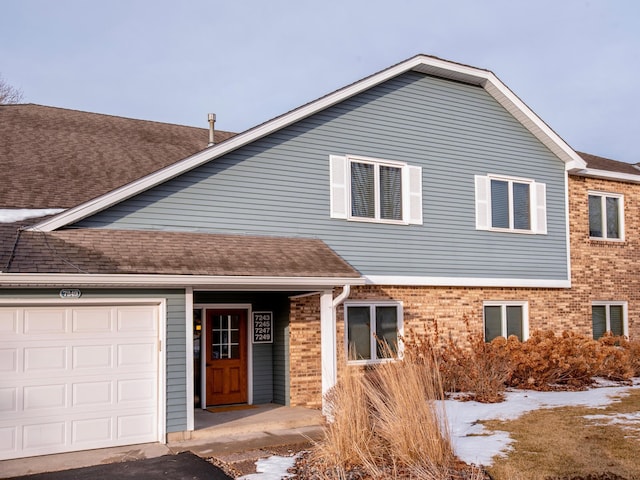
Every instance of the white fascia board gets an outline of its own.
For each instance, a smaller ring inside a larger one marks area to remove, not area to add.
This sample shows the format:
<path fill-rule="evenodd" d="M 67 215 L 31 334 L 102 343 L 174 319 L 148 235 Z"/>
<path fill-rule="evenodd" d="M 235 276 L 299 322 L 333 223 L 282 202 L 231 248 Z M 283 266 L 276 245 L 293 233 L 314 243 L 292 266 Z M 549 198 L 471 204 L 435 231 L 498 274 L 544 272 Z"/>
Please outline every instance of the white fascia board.
<path fill-rule="evenodd" d="M 365 285 L 365 279 L 360 277 L 270 277 L 248 276 L 211 276 L 189 275 L 157 275 L 123 274 L 112 275 L 100 274 L 40 274 L 0 273 L 0 286 L 56 287 L 61 286 L 85 286 L 108 287 L 119 286 L 172 287 L 176 288 L 187 287 L 197 287 L 215 290 L 240 290 L 244 289 L 261 290 L 323 289 L 331 287 L 348 285 Z"/>
<path fill-rule="evenodd" d="M 406 276 L 364 275 L 368 285 L 405 286 L 433 286 L 456 287 L 489 287 L 512 288 L 571 288 L 571 280 L 519 279 L 494 278 L 456 277 L 428 277 Z"/>
<path fill-rule="evenodd" d="M 574 171 L 568 172 L 572 175 L 593 178 L 625 182 L 630 183 L 640 183 L 640 174 L 638 175 L 609 171 L 605 170 L 591 169 L 585 168 L 585 169 Z"/>
<path fill-rule="evenodd" d="M 471 84 L 481 86 L 519 120 L 528 129 L 567 164 L 571 164 L 572 168 L 584 168 L 587 164 L 578 155 L 490 71 L 455 63 L 424 55 L 418 55 L 363 79 L 264 123 L 165 168 L 81 205 L 68 210 L 57 216 L 33 226 L 28 229 L 48 232 L 80 220 L 232 151 L 375 86 L 410 70 Z"/>

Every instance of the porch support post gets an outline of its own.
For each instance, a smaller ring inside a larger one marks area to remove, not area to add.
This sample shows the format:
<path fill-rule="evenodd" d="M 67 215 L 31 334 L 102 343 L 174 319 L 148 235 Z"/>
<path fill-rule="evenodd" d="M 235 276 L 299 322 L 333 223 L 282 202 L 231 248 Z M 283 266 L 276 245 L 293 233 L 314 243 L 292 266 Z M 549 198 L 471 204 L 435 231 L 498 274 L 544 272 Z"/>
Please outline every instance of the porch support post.
<path fill-rule="evenodd" d="M 186 386 L 187 430 L 190 431 L 194 430 L 194 365 L 193 352 L 194 348 L 193 344 L 194 340 L 193 325 L 193 287 L 186 287 L 185 292 L 185 323 L 186 345 Z"/>
<path fill-rule="evenodd" d="M 321 292 L 320 301 L 321 343 L 322 393 L 323 397 L 322 399 L 323 413 L 326 413 L 327 407 L 325 403 L 325 395 L 337 382 L 336 334 L 336 323 L 333 305 L 333 292 L 330 290 Z"/>

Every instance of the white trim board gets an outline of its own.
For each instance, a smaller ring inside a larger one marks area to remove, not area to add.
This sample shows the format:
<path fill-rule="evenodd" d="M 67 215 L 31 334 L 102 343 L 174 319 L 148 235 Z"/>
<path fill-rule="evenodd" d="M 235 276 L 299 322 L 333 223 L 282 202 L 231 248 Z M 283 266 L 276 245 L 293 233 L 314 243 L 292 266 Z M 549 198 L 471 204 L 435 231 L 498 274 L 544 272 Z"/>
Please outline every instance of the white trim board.
<path fill-rule="evenodd" d="M 537 138 L 565 163 L 565 169 L 586 169 L 586 162 L 504 84 L 490 71 L 464 65 L 425 55 L 417 55 L 273 119 L 195 154 L 165 168 L 71 209 L 27 229 L 48 232 L 78 221 L 219 157 L 327 108 L 408 71 L 413 71 L 479 86 L 483 88 Z"/>
<path fill-rule="evenodd" d="M 294 290 L 298 289 L 321 290 L 327 287 L 342 286 L 346 284 L 355 285 L 365 285 L 365 279 L 361 277 L 272 277 L 250 276 L 215 276 L 181 275 L 127 274 L 41 274 L 19 273 L 0 273 L 0 286 L 58 287 L 70 285 L 87 287 L 88 286 L 102 287 L 121 286 L 158 286 L 180 288 L 191 286 L 198 289 L 219 290 Z"/>
<path fill-rule="evenodd" d="M 462 277 L 432 277 L 371 275 L 365 276 L 368 285 L 407 286 L 432 286 L 455 287 L 489 287 L 512 288 L 571 288 L 571 280 L 534 279 L 486 278 Z"/>

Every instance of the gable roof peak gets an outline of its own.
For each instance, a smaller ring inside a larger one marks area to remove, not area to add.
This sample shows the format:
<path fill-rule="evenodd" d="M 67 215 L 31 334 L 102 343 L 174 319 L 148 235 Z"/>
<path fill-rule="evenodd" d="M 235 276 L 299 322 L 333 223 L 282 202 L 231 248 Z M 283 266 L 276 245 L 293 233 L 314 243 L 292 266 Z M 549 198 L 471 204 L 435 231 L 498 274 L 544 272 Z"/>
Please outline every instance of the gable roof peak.
<path fill-rule="evenodd" d="M 343 101 L 406 72 L 413 71 L 442 78 L 480 86 L 560 159 L 564 162 L 566 170 L 586 167 L 585 161 L 559 136 L 490 71 L 422 54 L 419 54 L 324 96 L 239 134 L 222 143 L 210 147 L 154 173 L 63 213 L 34 227 L 47 231 L 53 230 L 78 221 L 201 165 L 266 136 L 318 112 Z"/>

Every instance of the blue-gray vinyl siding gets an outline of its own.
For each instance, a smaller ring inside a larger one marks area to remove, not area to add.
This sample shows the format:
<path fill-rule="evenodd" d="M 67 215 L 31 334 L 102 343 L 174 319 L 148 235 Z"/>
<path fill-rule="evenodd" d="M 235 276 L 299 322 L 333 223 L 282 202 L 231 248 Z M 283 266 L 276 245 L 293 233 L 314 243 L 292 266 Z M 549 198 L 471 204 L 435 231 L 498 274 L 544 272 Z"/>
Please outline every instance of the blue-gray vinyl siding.
<path fill-rule="evenodd" d="M 166 388 L 166 433 L 172 432 L 183 431 L 187 429 L 186 358 L 185 301 L 185 290 L 116 289 L 86 289 L 82 288 L 82 298 L 86 299 L 141 298 L 147 299 L 158 298 L 166 300 L 166 376 L 165 384 Z M 59 300 L 60 289 L 1 289 L 0 298 L 22 299 L 26 301 L 34 299 L 44 299 Z"/>
<path fill-rule="evenodd" d="M 151 229 L 314 237 L 321 239 L 364 275 L 540 279 L 563 280 L 568 279 L 564 164 L 485 91 L 473 86 L 409 72 L 375 87 L 125 201 L 80 222 L 78 226 L 129 229 Z M 329 162 L 330 154 L 362 156 L 399 161 L 423 167 L 423 225 L 390 225 L 330 219 Z M 475 229 L 474 176 L 489 174 L 523 177 L 547 184 L 547 235 L 531 235 L 482 231 Z"/>

